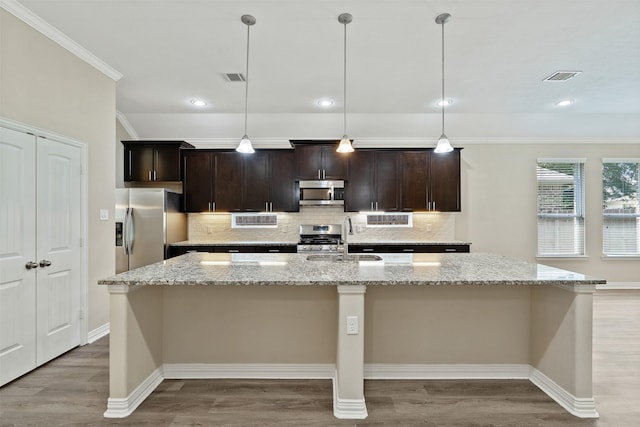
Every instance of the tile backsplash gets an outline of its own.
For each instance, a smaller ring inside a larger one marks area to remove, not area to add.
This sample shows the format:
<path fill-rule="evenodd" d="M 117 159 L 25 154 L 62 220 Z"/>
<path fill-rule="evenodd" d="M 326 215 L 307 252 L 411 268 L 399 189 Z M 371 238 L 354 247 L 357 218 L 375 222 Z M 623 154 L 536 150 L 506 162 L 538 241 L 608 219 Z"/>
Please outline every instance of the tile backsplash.
<path fill-rule="evenodd" d="M 342 224 L 347 216 L 351 218 L 355 234 L 348 239 L 353 243 L 362 242 L 391 241 L 455 241 L 455 214 L 449 213 L 413 213 L 413 227 L 409 228 L 397 227 L 387 227 L 366 228 L 366 213 L 346 213 L 339 207 L 301 207 L 300 212 L 292 213 L 278 213 L 278 228 L 254 228 L 240 229 L 231 227 L 231 214 L 226 213 L 214 214 L 188 214 L 188 239 L 194 241 L 230 242 L 241 241 L 268 241 L 297 243 L 299 235 L 299 224 Z"/>

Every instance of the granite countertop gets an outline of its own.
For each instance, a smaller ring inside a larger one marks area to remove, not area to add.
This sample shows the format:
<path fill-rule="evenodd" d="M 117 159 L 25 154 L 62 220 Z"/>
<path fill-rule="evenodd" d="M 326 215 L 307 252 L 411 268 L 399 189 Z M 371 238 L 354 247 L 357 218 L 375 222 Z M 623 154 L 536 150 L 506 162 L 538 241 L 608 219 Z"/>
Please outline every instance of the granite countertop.
<path fill-rule="evenodd" d="M 286 246 L 297 245 L 297 241 L 293 242 L 271 241 L 209 241 L 189 240 L 177 242 L 169 244 L 172 246 L 242 246 Z"/>
<path fill-rule="evenodd" d="M 309 261 L 306 254 L 250 254 L 190 253 L 126 272 L 100 281 L 101 285 L 289 285 L 489 285 L 558 285 L 573 286 L 602 284 L 607 282 L 580 274 L 538 264 L 534 264 L 498 255 L 483 253 L 448 254 L 379 254 L 383 261 Z"/>
<path fill-rule="evenodd" d="M 210 241 L 189 240 L 172 243 L 169 246 L 227 246 L 231 245 L 236 246 L 286 246 L 297 245 L 299 242 L 253 241 Z M 375 242 L 359 241 L 349 239 L 349 244 L 360 245 L 369 245 L 373 246 L 380 245 L 471 245 L 471 242 L 453 241 L 377 241 Z"/>

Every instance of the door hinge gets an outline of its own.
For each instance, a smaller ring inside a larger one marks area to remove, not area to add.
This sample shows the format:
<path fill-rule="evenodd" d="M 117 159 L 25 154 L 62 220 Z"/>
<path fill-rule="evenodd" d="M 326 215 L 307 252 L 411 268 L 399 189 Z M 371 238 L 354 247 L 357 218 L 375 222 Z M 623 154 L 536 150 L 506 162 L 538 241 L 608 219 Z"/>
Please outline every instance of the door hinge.
<path fill-rule="evenodd" d="M 83 246 L 83 238 L 80 238 L 79 241 L 79 247 L 82 248 Z"/>
<path fill-rule="evenodd" d="M 83 315 L 83 310 L 79 310 L 79 319 L 82 320 L 84 316 Z"/>

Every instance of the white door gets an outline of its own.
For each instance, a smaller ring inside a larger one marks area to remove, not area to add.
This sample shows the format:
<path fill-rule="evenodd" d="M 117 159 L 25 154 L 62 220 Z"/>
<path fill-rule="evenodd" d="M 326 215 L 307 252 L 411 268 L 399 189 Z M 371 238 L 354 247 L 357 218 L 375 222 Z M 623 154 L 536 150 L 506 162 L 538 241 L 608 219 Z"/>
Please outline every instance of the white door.
<path fill-rule="evenodd" d="M 39 264 L 37 271 L 37 366 L 79 345 L 81 338 L 80 330 L 81 302 L 80 270 L 81 262 L 81 223 L 80 206 L 81 184 L 81 149 L 61 142 L 37 138 L 37 260 Z"/>
<path fill-rule="evenodd" d="M 36 260 L 36 231 L 35 227 L 36 203 L 36 138 L 31 135 L 10 130 L 0 127 L 0 385 L 4 384 L 36 367 L 36 277 L 38 268 L 32 268 Z"/>

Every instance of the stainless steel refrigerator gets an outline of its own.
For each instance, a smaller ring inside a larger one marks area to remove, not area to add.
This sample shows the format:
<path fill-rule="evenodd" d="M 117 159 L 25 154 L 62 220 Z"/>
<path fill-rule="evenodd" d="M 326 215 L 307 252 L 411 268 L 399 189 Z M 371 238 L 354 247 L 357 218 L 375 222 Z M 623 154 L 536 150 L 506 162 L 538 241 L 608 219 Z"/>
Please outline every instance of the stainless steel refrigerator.
<path fill-rule="evenodd" d="M 187 218 L 185 214 L 180 212 L 180 194 L 159 188 L 131 188 L 127 189 L 116 189 L 115 229 L 116 245 L 116 274 L 166 259 L 169 244 L 187 239 Z"/>

